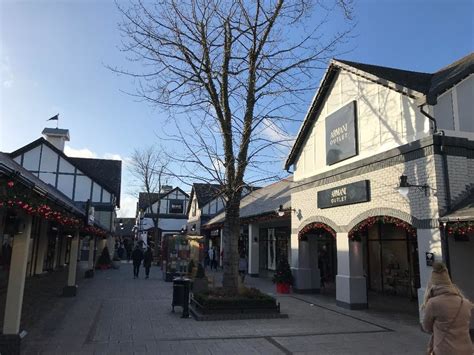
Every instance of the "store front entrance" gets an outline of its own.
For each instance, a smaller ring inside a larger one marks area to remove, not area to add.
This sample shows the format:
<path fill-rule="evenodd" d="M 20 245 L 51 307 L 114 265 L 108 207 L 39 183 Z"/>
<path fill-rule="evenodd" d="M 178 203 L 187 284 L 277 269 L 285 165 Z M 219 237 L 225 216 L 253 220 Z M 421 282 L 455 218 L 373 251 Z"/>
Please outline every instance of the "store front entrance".
<path fill-rule="evenodd" d="M 319 278 L 319 292 L 326 294 L 335 295 L 336 288 L 335 285 L 335 280 L 337 273 L 337 252 L 335 232 L 329 227 L 320 223 L 315 223 L 307 226 L 300 231 L 299 236 L 301 242 L 308 242 L 309 260 L 309 266 L 313 275 L 312 278 Z"/>
<path fill-rule="evenodd" d="M 261 275 L 268 276 L 272 275 L 281 259 L 288 260 L 290 249 L 290 229 L 287 227 L 276 227 L 274 228 L 261 228 L 259 232 L 260 237 L 259 248 L 259 272 Z"/>
<path fill-rule="evenodd" d="M 364 270 L 367 280 L 368 295 L 373 294 L 399 297 L 411 300 L 417 300 L 417 290 L 420 286 L 418 250 L 416 231 L 412 226 L 405 222 L 392 217 L 371 217 L 357 225 L 358 232 L 352 235 L 353 241 L 362 243 Z"/>

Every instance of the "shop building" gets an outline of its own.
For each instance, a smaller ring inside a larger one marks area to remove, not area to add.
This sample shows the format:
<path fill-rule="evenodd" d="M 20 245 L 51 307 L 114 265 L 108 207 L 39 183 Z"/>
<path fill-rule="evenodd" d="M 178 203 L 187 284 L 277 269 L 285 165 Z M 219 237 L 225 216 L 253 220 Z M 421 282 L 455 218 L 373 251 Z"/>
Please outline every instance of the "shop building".
<path fill-rule="evenodd" d="M 82 209 L 92 211 L 93 219 L 108 230 L 107 240 L 100 240 L 98 244 L 98 254 L 107 245 L 111 257 L 113 256 L 114 244 L 113 234 L 115 229 L 116 208 L 120 208 L 121 177 L 122 162 L 117 160 L 68 157 L 64 152 L 65 142 L 70 140 L 69 129 L 46 128 L 42 132 L 43 136 L 9 154 L 12 159 L 17 163 L 47 184 L 58 190 L 68 198 L 73 201 L 76 206 Z M 80 247 L 89 250 L 88 242 Z"/>
<path fill-rule="evenodd" d="M 239 238 L 239 252 L 247 257 L 248 263 L 248 273 L 253 277 L 273 275 L 280 258 L 288 259 L 291 251 L 290 246 L 291 225 L 290 188 L 292 180 L 291 177 L 258 189 L 255 189 L 242 199 L 240 205 L 240 218 L 241 232 Z M 208 221 L 202 228 L 205 234 L 210 238 L 220 238 L 218 245 L 223 245 L 222 238 L 222 231 L 226 213 L 221 212 Z"/>
<path fill-rule="evenodd" d="M 160 237 L 179 233 L 186 223 L 187 218 L 186 211 L 188 207 L 189 195 L 178 187 L 173 188 L 173 186 L 163 185 L 159 193 L 152 193 L 148 194 L 143 192 L 140 193 L 137 207 L 136 231 L 150 234 L 155 225 L 154 220 L 158 219 L 158 232 Z"/>
<path fill-rule="evenodd" d="M 291 264 L 295 279 L 294 290 L 302 292 L 319 292 L 322 283 L 334 277 L 336 291 L 335 300 L 338 305 L 353 309 L 370 307 L 368 292 L 410 298 L 421 302 L 431 270 L 430 265 L 433 260 L 446 260 L 448 247 L 451 256 L 459 265 L 451 269 L 453 281 L 471 293 L 473 280 L 466 280 L 466 273 L 472 263 L 467 253 L 458 253 L 455 239 L 444 234 L 439 219 L 452 212 L 454 207 L 471 194 L 474 187 L 474 75 L 474 55 L 471 54 L 435 73 L 421 73 L 339 60 L 332 60 L 313 100 L 284 167 L 294 172 L 291 190 L 291 207 L 295 210 L 291 215 Z M 325 263 L 317 262 L 322 254 L 325 259 Z M 472 244 L 472 229 L 468 241 Z"/>
<path fill-rule="evenodd" d="M 186 230 L 189 235 L 202 235 L 201 227 L 209 221 L 214 216 L 221 211 L 222 211 L 225 205 L 225 201 L 222 194 L 223 186 L 216 184 L 194 183 L 190 194 L 190 203 L 187 212 L 187 221 Z M 213 236 L 214 246 L 220 246 L 221 244 L 216 239 L 217 236 Z"/>
<path fill-rule="evenodd" d="M 1 265 L 0 272 L 1 292 L 6 292 L 6 300 L 4 309 L 0 309 L 1 322 L 0 353 L 19 353 L 21 339 L 25 334 L 22 321 L 23 297 L 25 293 L 25 285 L 31 277 L 42 274 L 42 280 L 50 277 L 50 273 L 67 264 L 67 282 L 63 290 L 63 296 L 74 296 L 76 292 L 76 272 L 81 240 L 106 236 L 106 229 L 97 222 L 88 224 L 86 211 L 79 207 L 70 199 L 51 185 L 46 183 L 17 163 L 6 154 L 0 152 L 0 239 L 2 243 L 0 254 Z"/>

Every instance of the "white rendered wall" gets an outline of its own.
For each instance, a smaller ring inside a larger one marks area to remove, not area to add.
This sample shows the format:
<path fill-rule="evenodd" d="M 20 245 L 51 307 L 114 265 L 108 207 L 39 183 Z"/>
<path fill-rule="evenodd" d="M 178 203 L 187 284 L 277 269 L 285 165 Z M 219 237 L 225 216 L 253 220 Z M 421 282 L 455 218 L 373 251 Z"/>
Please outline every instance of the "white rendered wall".
<path fill-rule="evenodd" d="M 417 232 L 418 252 L 419 256 L 420 285 L 418 292 L 418 301 L 420 306 L 423 301 L 425 292 L 426 286 L 431 275 L 432 268 L 426 265 L 426 252 L 431 252 L 435 254 L 435 261 L 443 261 L 442 254 L 442 250 L 441 235 L 440 231 L 437 227 L 436 229 L 418 229 Z"/>
<path fill-rule="evenodd" d="M 429 120 L 421 114 L 413 99 L 373 82 L 369 81 L 354 74 L 342 70 L 337 77 L 322 108 L 319 116 L 305 142 L 296 163 L 294 177 L 296 181 L 355 161 L 418 139 L 429 134 Z M 325 120 L 327 116 L 353 100 L 357 100 L 357 110 L 359 150 L 359 154 L 354 157 L 330 166 L 326 166 Z"/>

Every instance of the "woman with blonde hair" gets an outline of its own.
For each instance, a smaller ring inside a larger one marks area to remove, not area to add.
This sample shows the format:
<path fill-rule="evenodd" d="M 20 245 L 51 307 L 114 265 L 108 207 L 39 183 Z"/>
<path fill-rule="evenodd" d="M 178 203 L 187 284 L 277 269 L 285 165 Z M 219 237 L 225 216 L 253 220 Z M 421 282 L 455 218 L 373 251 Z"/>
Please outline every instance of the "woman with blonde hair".
<path fill-rule="evenodd" d="M 473 355 L 473 346 L 469 332 L 472 305 L 470 301 L 464 297 L 458 288 L 452 283 L 445 265 L 440 262 L 434 262 L 430 281 L 428 283 L 425 293 L 424 301 L 421 307 L 424 312 L 424 316 L 422 326 L 426 332 L 432 333 L 428 348 L 428 354 L 443 355 Z"/>

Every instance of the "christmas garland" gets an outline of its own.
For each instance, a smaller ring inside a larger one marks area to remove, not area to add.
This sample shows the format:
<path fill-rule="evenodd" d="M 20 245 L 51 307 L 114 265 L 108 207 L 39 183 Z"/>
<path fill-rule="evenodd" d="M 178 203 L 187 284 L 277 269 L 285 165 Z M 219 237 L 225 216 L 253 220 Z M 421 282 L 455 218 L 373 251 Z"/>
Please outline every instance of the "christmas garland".
<path fill-rule="evenodd" d="M 22 211 L 29 215 L 37 216 L 46 220 L 54 222 L 62 226 L 67 230 L 72 230 L 79 229 L 85 233 L 100 236 L 106 236 L 106 232 L 101 229 L 91 226 L 84 226 L 82 219 L 75 217 L 73 214 L 63 211 L 56 210 L 46 203 L 44 198 L 41 198 L 32 193 L 32 190 L 28 190 L 24 188 L 17 187 L 15 182 L 11 180 L 6 182 L 5 186 L 0 186 L 0 207 L 6 206 L 5 207 Z"/>
<path fill-rule="evenodd" d="M 447 223 L 446 230 L 448 236 L 461 235 L 466 235 L 472 233 L 474 233 L 474 221 L 466 221 L 464 222 Z"/>
<path fill-rule="evenodd" d="M 298 236 L 299 240 L 304 240 L 306 232 L 307 233 L 316 230 L 322 230 L 329 233 L 332 237 L 336 238 L 336 233 L 332 228 L 327 225 L 323 223 L 318 222 L 314 222 L 307 225 L 299 231 Z"/>
<path fill-rule="evenodd" d="M 377 223 L 388 224 L 394 224 L 397 228 L 405 230 L 411 237 L 416 237 L 416 229 L 406 222 L 394 217 L 386 216 L 376 216 L 374 217 L 370 217 L 361 222 L 352 229 L 349 234 L 350 241 L 361 241 L 362 236 L 366 234 L 368 229 Z"/>

